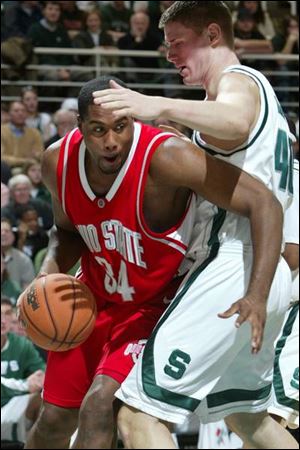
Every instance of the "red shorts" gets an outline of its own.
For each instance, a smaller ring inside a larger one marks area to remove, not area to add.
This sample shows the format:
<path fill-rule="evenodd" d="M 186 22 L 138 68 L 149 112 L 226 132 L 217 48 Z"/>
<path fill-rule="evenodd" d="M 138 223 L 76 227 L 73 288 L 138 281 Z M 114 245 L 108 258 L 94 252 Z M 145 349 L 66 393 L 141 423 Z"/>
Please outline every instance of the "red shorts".
<path fill-rule="evenodd" d="M 109 376 L 121 384 L 127 376 L 131 369 L 146 340 L 165 309 L 165 305 L 149 304 L 139 306 L 125 304 L 113 304 L 98 313 L 94 330 L 87 340 L 80 347 L 64 352 L 49 352 L 43 394 L 43 399 L 49 403 L 68 408 L 79 408 L 95 376 L 101 374 Z"/>

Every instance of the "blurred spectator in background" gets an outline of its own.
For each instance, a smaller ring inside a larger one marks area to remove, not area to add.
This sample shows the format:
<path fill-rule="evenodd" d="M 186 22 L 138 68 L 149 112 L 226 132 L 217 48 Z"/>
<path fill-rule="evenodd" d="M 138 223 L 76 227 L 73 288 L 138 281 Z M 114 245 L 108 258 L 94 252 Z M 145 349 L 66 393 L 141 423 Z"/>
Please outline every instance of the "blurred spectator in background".
<path fill-rule="evenodd" d="M 60 2 L 56 1 L 45 1 L 43 8 L 43 19 L 32 25 L 28 32 L 28 37 L 31 39 L 33 46 L 43 47 L 71 48 L 71 41 L 66 30 L 60 22 L 61 12 Z M 58 55 L 53 54 L 49 55 L 39 55 L 39 64 L 56 65 L 63 65 L 67 66 L 73 64 L 73 59 L 71 55 Z M 67 81 L 71 79 L 70 71 L 66 68 L 52 70 L 46 69 L 40 71 L 40 75 L 43 79 Z"/>
<path fill-rule="evenodd" d="M 27 336 L 25 328 L 23 327 L 21 323 L 18 319 L 17 315 L 17 311 L 16 306 L 13 306 L 13 311 L 11 321 L 11 326 L 10 330 L 11 332 L 21 336 Z M 3 296 L 2 297 L 3 299 Z"/>
<path fill-rule="evenodd" d="M 5 258 L 3 254 L 1 252 L 1 294 L 2 294 L 8 297 L 13 305 L 16 305 L 18 298 L 22 291 L 22 290 L 19 284 L 9 276 L 9 274 L 6 268 Z"/>
<path fill-rule="evenodd" d="M 115 1 L 112 1 L 100 8 L 102 16 L 104 29 L 110 34 L 115 44 L 117 44 L 118 40 L 126 34 L 129 30 L 129 26 L 131 14 L 131 10 L 128 8 L 123 0 L 119 0 Z"/>
<path fill-rule="evenodd" d="M 9 108 L 7 104 L 5 103 L 1 103 L 1 124 L 9 123 L 10 119 L 9 112 Z"/>
<path fill-rule="evenodd" d="M 36 255 L 40 250 L 47 247 L 49 239 L 48 235 L 44 229 L 39 226 L 38 215 L 37 211 L 33 207 L 29 206 L 24 206 L 20 212 L 20 219 L 18 227 L 17 242 L 17 248 L 30 257 L 33 262 Z"/>
<path fill-rule="evenodd" d="M 234 42 L 237 55 L 240 56 L 245 53 L 272 53 L 273 50 L 271 41 L 267 39 L 258 31 L 256 21 L 255 23 L 255 18 L 248 9 L 242 9 L 238 11 L 237 20 L 234 25 Z M 247 65 L 256 69 L 261 70 L 266 67 L 265 61 L 247 60 L 243 58 L 243 64 Z"/>
<path fill-rule="evenodd" d="M 114 47 L 114 42 L 112 36 L 102 29 L 102 22 L 101 13 L 98 9 L 94 9 L 86 12 L 84 22 L 84 31 L 81 31 L 73 40 L 73 44 L 74 48 L 80 48 L 109 47 Z M 95 55 L 78 55 L 76 58 L 76 63 L 87 66 L 95 66 Z M 108 65 L 112 65 L 114 61 L 111 57 L 109 58 L 101 55 L 101 66 Z"/>
<path fill-rule="evenodd" d="M 63 109 L 59 109 L 59 110 L 55 112 L 53 119 L 57 129 L 57 134 L 52 138 L 45 143 L 46 148 L 53 143 L 65 136 L 67 132 L 71 131 L 71 130 L 77 126 L 77 114 L 72 110 Z"/>
<path fill-rule="evenodd" d="M 43 47 L 72 48 L 72 44 L 67 31 L 60 22 L 61 16 L 61 2 L 56 1 L 46 1 L 43 8 L 43 18 L 40 22 L 35 24 L 29 29 L 28 36 L 31 39 L 33 46 Z M 72 81 L 82 81 L 89 79 L 84 72 L 71 70 L 70 66 L 74 64 L 74 59 L 72 55 L 60 54 L 53 54 L 49 55 L 39 55 L 39 64 L 43 65 L 58 66 L 67 66 L 62 68 L 50 70 L 41 68 L 39 71 L 39 76 L 42 80 L 59 81 L 65 82 Z M 78 87 L 68 86 L 70 87 L 59 87 L 55 86 L 51 90 L 48 85 L 44 90 L 47 95 L 59 95 L 60 93 L 64 96 L 77 96 L 78 91 Z"/>
<path fill-rule="evenodd" d="M 1 218 L 1 254 L 4 259 L 4 263 L 10 279 L 12 280 L 20 286 L 22 290 L 25 289 L 35 276 L 34 267 L 30 258 L 26 255 L 17 249 L 13 247 L 15 240 L 15 235 L 12 230 L 12 226 L 10 221 L 5 218 Z"/>
<path fill-rule="evenodd" d="M 26 108 L 27 116 L 26 121 L 26 125 L 31 128 L 35 128 L 41 133 L 43 141 L 46 141 L 56 134 L 56 128 L 53 122 L 51 117 L 48 113 L 44 112 L 39 112 L 39 108 L 38 95 L 36 89 L 31 86 L 26 87 L 22 88 L 21 95 L 21 99 Z"/>
<path fill-rule="evenodd" d="M 38 199 L 46 202 L 51 205 L 51 194 L 42 181 L 41 164 L 39 160 L 28 160 L 23 169 L 23 173 L 28 176 L 32 184 L 31 195 L 34 199 Z"/>
<path fill-rule="evenodd" d="M 10 118 L 10 122 L 1 126 L 1 139 L 2 159 L 12 167 L 24 165 L 28 158 L 32 158 L 40 156 L 44 149 L 44 147 L 41 135 L 37 130 L 26 126 L 26 110 L 24 104 L 18 101 L 15 101 L 10 104 L 9 110 Z"/>
<path fill-rule="evenodd" d="M 33 24 L 41 20 L 42 16 L 40 5 L 40 1 L 14 1 L 12 5 L 5 8 L 4 13 L 4 18 L 6 29 L 7 34 L 6 38 L 13 37 L 26 37 L 29 29 Z"/>
<path fill-rule="evenodd" d="M 7 205 L 9 201 L 9 190 L 7 186 L 1 181 L 1 207 L 3 207 Z"/>
<path fill-rule="evenodd" d="M 275 30 L 273 22 L 267 10 L 264 12 L 261 1 L 240 1 L 238 4 L 237 11 L 234 11 L 232 15 L 233 21 L 234 23 L 237 19 L 237 15 L 240 10 L 245 9 L 250 12 L 254 19 L 255 24 L 258 31 L 263 35 L 265 39 L 272 39 L 275 34 Z"/>
<path fill-rule="evenodd" d="M 279 59 L 276 61 L 277 69 L 282 72 L 289 71 L 295 71 L 297 75 L 288 75 L 278 76 L 276 80 L 276 85 L 283 88 L 283 91 L 278 91 L 277 95 L 280 102 L 292 102 L 296 103 L 295 108 L 283 105 L 282 105 L 286 112 L 293 110 L 297 113 L 299 82 L 299 61 L 290 61 L 282 59 L 282 60 Z M 274 52 L 284 55 L 299 55 L 299 20 L 297 16 L 287 15 L 282 22 L 281 32 L 276 34 L 272 40 L 272 44 Z M 288 88 L 295 88 L 295 92 L 289 92 Z"/>
<path fill-rule="evenodd" d="M 67 0 L 69 1 L 60 1 L 61 9 L 61 22 L 68 33 L 70 39 L 73 39 L 83 28 L 84 15 L 82 11 L 78 7 L 75 1 Z"/>
<path fill-rule="evenodd" d="M 158 26 L 160 18 L 164 11 L 170 7 L 174 2 L 174 0 L 168 1 L 149 1 L 148 4 L 148 11 L 150 19 L 150 25 L 151 29 L 155 31 L 160 30 L 158 31 L 162 34 L 161 35 L 163 39 L 163 31 L 158 29 L 160 28 Z"/>
<path fill-rule="evenodd" d="M 39 217 L 39 222 L 42 227 L 47 230 L 53 226 L 53 216 L 51 206 L 47 203 L 41 200 L 32 198 L 31 193 L 32 185 L 30 179 L 24 174 L 14 175 L 7 184 L 10 191 L 10 200 L 8 205 L 1 209 L 1 217 L 9 218 L 13 227 L 17 227 L 21 218 L 21 213 L 25 205 L 33 207 L 37 210 Z"/>
<path fill-rule="evenodd" d="M 41 392 L 44 382 L 44 377 L 45 363 L 32 343 L 26 337 L 17 335 L 11 332 L 11 323 L 13 315 L 13 308 L 9 299 L 1 297 L 1 439 L 25 442 L 27 433 L 37 418 L 41 402 Z"/>
<path fill-rule="evenodd" d="M 86 12 L 93 9 L 97 8 L 97 2 L 95 1 L 83 0 L 85 1 L 76 1 L 76 4 L 78 8 L 82 11 Z M 105 2 L 100 2 L 103 3 Z"/>
<path fill-rule="evenodd" d="M 78 99 L 76 98 L 69 97 L 65 99 L 64 99 L 62 103 L 61 104 L 60 109 L 62 109 L 74 112 L 75 112 L 77 116 L 78 112 Z"/>
<path fill-rule="evenodd" d="M 161 35 L 150 30 L 150 19 L 147 13 L 141 12 L 137 12 L 132 15 L 130 19 L 130 31 L 118 40 L 118 47 L 123 50 L 158 50 L 162 43 Z M 122 78 L 127 82 L 134 82 L 138 83 L 149 82 L 154 82 L 159 77 L 153 73 L 152 69 L 159 68 L 158 58 L 148 57 L 122 57 L 122 63 L 125 67 L 132 68 L 149 68 L 149 73 L 141 73 L 137 71 L 131 72 L 126 72 Z"/>
<path fill-rule="evenodd" d="M 149 14 L 149 2 L 147 1 L 133 1 L 132 4 L 132 13 L 141 12 L 145 12 L 143 13 Z"/>

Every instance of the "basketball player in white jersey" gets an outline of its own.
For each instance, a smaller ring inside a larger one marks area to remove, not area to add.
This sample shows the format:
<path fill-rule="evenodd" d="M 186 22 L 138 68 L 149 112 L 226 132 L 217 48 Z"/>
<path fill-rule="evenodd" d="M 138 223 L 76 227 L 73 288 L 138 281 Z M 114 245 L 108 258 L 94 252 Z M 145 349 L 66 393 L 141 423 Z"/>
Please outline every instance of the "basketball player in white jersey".
<path fill-rule="evenodd" d="M 196 260 L 189 276 L 166 312 L 159 321 L 137 364 L 115 395 L 128 405 L 120 411 L 120 427 L 128 448 L 175 448 L 165 422 L 182 423 L 191 412 L 196 412 L 204 424 L 225 418 L 229 426 L 250 448 L 298 448 L 297 443 L 289 433 L 267 414 L 267 408 L 272 402 L 272 390 L 274 342 L 280 330 L 290 299 L 291 277 L 289 268 L 283 258 L 279 262 L 270 292 L 262 291 L 257 280 L 248 280 L 253 258 L 249 222 L 238 216 L 230 214 L 199 198 L 198 203 L 199 223 L 195 230 L 195 240 L 189 255 Z M 278 197 L 284 213 L 292 198 L 292 156 L 289 144 L 288 125 L 271 85 L 261 73 L 240 64 L 235 54 L 231 15 L 223 1 L 177 1 L 161 16 L 160 27 L 164 28 L 168 59 L 176 66 L 186 85 L 202 85 L 207 93 L 205 102 L 145 96 L 111 83 L 111 89 L 94 93 L 95 103 L 114 113 L 116 118 L 127 114 L 146 121 L 160 116 L 196 130 L 194 136 L 195 142 L 210 153 L 243 169 L 266 185 Z M 238 300 L 248 292 L 242 302 Z"/>
<path fill-rule="evenodd" d="M 274 379 L 273 385 L 275 393 L 274 404 L 269 408 L 269 412 L 278 418 L 282 425 L 291 428 L 299 428 L 299 161 L 294 160 L 294 197 L 292 203 L 286 212 L 284 220 L 284 236 L 286 244 L 284 254 L 284 256 L 287 261 L 292 272 L 293 281 L 291 303 L 289 308 L 279 337 L 276 343 L 275 352 Z"/>

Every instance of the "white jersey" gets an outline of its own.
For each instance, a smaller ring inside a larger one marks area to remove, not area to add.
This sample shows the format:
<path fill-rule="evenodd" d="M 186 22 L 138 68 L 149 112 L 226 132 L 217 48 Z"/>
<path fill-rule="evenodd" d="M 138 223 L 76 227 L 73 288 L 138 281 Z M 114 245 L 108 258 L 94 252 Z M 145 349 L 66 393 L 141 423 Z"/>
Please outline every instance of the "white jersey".
<path fill-rule="evenodd" d="M 194 143 L 209 153 L 242 169 L 261 181 L 271 190 L 281 203 L 284 212 L 291 202 L 293 188 L 292 165 L 292 152 L 290 142 L 292 137 L 286 119 L 272 87 L 266 78 L 256 70 L 242 65 L 227 67 L 224 73 L 234 72 L 246 75 L 253 79 L 259 87 L 261 108 L 258 120 L 247 141 L 243 145 L 228 152 L 207 144 L 201 137 L 201 133 L 195 131 L 192 139 Z M 201 261 L 210 250 L 211 245 L 217 242 L 221 244 L 228 242 L 232 245 L 234 243 L 243 247 L 251 245 L 250 223 L 248 219 L 223 210 L 199 197 L 197 207 L 197 218 L 194 233 L 194 239 L 188 256 L 193 259 L 197 258 Z"/>

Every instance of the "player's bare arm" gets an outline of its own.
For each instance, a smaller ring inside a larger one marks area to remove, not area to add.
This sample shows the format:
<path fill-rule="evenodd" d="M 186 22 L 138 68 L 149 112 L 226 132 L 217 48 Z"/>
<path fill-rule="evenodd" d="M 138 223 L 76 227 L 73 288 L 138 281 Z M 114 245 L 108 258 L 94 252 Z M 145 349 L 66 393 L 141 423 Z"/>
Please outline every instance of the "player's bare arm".
<path fill-rule="evenodd" d="M 251 130 L 254 126 L 259 113 L 259 93 L 257 85 L 247 77 L 234 73 L 229 73 L 222 76 L 216 89 L 213 100 L 203 101 L 198 101 L 146 96 L 131 90 L 120 87 L 117 83 L 111 81 L 112 89 L 94 92 L 95 104 L 100 104 L 105 109 L 113 111 L 116 117 L 127 115 L 143 120 L 151 120 L 158 117 L 162 117 L 182 124 L 192 129 L 198 130 L 205 135 L 221 140 L 228 141 L 226 148 L 231 149 L 245 142 Z"/>
<path fill-rule="evenodd" d="M 51 230 L 47 253 L 41 268 L 40 273 L 68 272 L 79 259 L 85 247 L 84 243 L 76 229 L 62 208 L 58 196 L 56 178 L 56 169 L 61 140 L 47 149 L 43 155 L 42 166 L 42 173 L 44 182 L 51 194 L 52 200 L 52 206 L 54 217 L 54 225 Z"/>
<path fill-rule="evenodd" d="M 280 204 L 272 193 L 264 185 L 236 167 L 210 156 L 195 146 L 174 137 L 162 144 L 154 156 L 151 166 L 151 172 L 155 171 L 156 176 L 173 186 L 182 186 L 190 189 L 214 204 L 224 209 L 249 218 L 250 222 L 254 256 L 251 276 L 247 292 L 243 299 L 237 299 L 230 309 L 219 316 L 225 318 L 239 313 L 236 325 L 240 326 L 244 321 L 250 321 L 252 328 L 252 346 L 253 352 L 257 352 L 261 347 L 266 314 L 266 303 L 280 255 L 282 231 L 282 209 Z"/>

